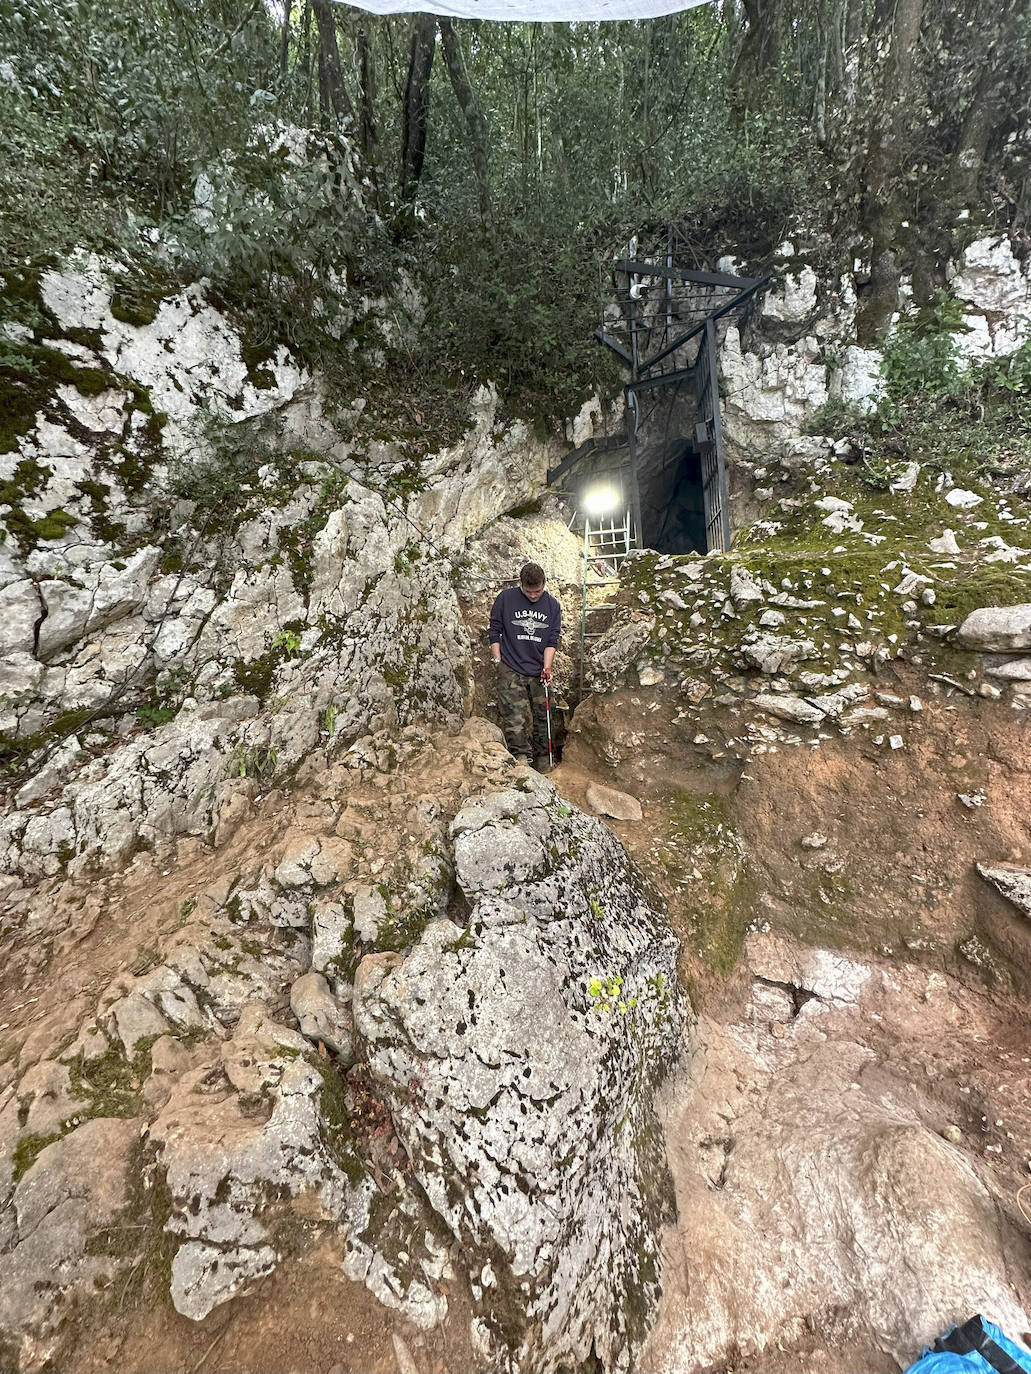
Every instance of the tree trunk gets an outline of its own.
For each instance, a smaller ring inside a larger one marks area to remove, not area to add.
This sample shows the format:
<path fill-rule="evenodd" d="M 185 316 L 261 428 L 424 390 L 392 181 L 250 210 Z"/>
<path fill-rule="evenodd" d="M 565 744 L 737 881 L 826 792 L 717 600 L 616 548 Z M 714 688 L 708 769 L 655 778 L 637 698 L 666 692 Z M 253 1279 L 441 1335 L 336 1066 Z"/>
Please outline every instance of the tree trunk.
<path fill-rule="evenodd" d="M 913 66 L 923 18 L 923 0 L 896 0 L 886 28 L 888 36 L 881 63 L 882 79 L 872 93 L 864 221 L 872 240 L 872 272 L 864 307 L 856 323 L 860 344 L 868 347 L 881 340 L 898 305 L 898 288 L 901 271 L 898 250 L 902 219 L 906 218 L 902 180 L 902 158 L 904 143 L 917 104 L 913 87 Z"/>
<path fill-rule="evenodd" d="M 280 46 L 279 63 L 281 80 L 285 81 L 288 73 L 289 58 L 290 28 L 292 9 L 292 0 L 285 0 L 284 7 L 284 13 L 280 38 Z"/>
<path fill-rule="evenodd" d="M 360 147 L 374 184 L 377 182 L 378 150 L 378 131 L 375 111 L 376 83 L 374 55 L 367 25 L 363 23 L 358 28 L 356 42 L 359 79 L 359 112 L 358 131 Z"/>
<path fill-rule="evenodd" d="M 349 121 L 353 127 L 355 122 L 354 111 L 343 80 L 335 24 L 335 7 L 331 0 L 313 0 L 319 35 L 318 64 L 320 102 L 322 110 L 323 122 L 328 126 Z"/>
<path fill-rule="evenodd" d="M 465 118 L 468 132 L 471 156 L 477 179 L 481 219 L 486 223 L 491 211 L 488 152 L 489 147 L 487 125 L 483 112 L 470 83 L 460 41 L 451 19 L 442 17 L 438 20 L 446 64 L 456 98 Z"/>
<path fill-rule="evenodd" d="M 545 85 L 553 164 L 559 189 L 564 196 L 569 194 L 570 182 L 564 135 L 560 113 L 561 107 L 557 88 L 556 59 L 558 44 L 553 25 L 545 23 L 542 27 L 546 50 Z"/>
<path fill-rule="evenodd" d="M 430 92 L 430 78 L 435 49 L 436 31 L 436 20 L 433 15 L 417 14 L 413 20 L 408 75 L 404 97 L 402 159 L 400 189 L 402 199 L 411 198 L 421 177 L 425 158 Z"/>

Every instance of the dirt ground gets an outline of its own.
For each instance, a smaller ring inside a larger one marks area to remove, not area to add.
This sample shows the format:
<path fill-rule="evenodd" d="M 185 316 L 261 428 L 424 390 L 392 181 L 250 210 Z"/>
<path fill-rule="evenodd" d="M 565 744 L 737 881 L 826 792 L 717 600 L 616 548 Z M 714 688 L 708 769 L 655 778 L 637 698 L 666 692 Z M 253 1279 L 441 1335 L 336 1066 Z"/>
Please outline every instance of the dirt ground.
<path fill-rule="evenodd" d="M 117 1313 L 99 1324 L 85 1316 L 72 1353 L 62 1367 L 69 1374 L 103 1374 L 139 1371 L 149 1374 L 327 1374 L 397 1374 L 407 1354 L 421 1374 L 452 1374 L 478 1367 L 468 1342 L 469 1304 L 458 1285 L 449 1285 L 450 1314 L 446 1324 L 426 1334 L 382 1307 L 363 1284 L 350 1281 L 340 1272 L 341 1250 L 328 1236 L 235 1300 L 218 1308 L 200 1324 L 179 1316 L 168 1305 L 131 1316 Z"/>

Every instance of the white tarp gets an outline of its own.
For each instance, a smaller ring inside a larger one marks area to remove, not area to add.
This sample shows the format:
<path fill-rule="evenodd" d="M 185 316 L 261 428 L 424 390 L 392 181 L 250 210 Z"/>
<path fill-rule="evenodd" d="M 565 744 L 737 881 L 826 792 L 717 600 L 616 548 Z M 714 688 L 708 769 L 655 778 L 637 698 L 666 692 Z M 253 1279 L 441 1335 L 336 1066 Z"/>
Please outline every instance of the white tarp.
<path fill-rule="evenodd" d="M 567 4 L 559 0 L 347 0 L 355 7 L 378 14 L 421 12 L 453 17 L 512 22 L 566 22 L 645 19 L 683 11 L 704 4 L 707 0 L 568 0 Z"/>

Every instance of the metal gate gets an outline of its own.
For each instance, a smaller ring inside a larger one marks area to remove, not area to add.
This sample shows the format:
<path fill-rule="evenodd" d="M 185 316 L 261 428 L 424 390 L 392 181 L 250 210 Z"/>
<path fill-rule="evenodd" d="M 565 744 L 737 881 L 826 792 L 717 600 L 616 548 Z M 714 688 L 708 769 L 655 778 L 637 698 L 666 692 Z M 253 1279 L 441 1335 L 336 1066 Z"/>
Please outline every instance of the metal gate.
<path fill-rule="evenodd" d="M 696 365 L 698 378 L 698 418 L 695 438 L 701 457 L 703 494 L 707 545 L 707 551 L 728 551 L 731 543 L 728 484 L 724 455 L 722 424 L 718 390 L 716 330 L 711 317 L 706 323 Z"/>
<path fill-rule="evenodd" d="M 726 272 L 701 270 L 681 266 L 677 260 L 682 250 L 694 252 L 691 244 L 681 244 L 672 226 L 665 244 L 653 246 L 653 258 L 638 255 L 638 238 L 628 245 L 627 256 L 611 263 L 616 298 L 621 308 L 621 324 L 612 324 L 604 317 L 595 335 L 631 372 L 625 388 L 629 492 L 633 522 L 638 533 L 642 530 L 638 456 L 641 397 L 669 387 L 672 393 L 692 386 L 697 400 L 693 434 L 684 436 L 698 452 L 701 462 L 707 551 L 728 551 L 731 544 L 730 508 L 719 394 L 717 322 L 743 306 L 770 278 L 747 278 Z"/>

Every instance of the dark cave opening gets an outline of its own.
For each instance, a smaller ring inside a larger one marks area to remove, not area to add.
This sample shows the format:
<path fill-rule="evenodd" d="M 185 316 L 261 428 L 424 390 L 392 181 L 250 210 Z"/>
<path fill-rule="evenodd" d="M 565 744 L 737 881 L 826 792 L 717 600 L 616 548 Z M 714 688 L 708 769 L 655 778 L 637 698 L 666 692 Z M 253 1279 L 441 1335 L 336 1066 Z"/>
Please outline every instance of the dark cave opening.
<path fill-rule="evenodd" d="M 699 450 L 689 442 L 680 440 L 673 443 L 660 455 L 642 454 L 639 473 L 643 546 L 663 553 L 680 554 L 707 552 L 706 520 L 703 487 L 702 460 Z"/>

